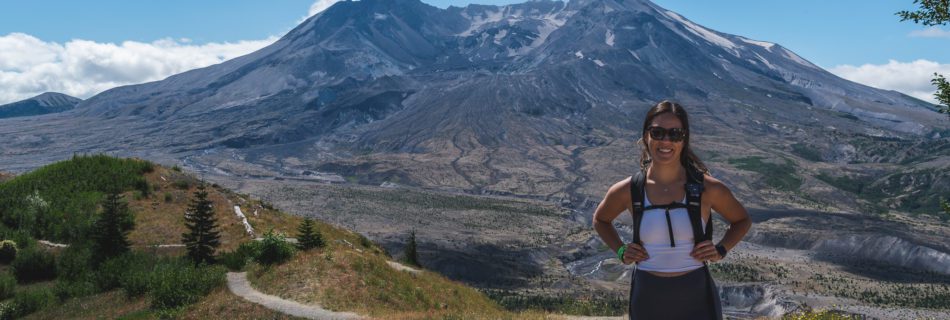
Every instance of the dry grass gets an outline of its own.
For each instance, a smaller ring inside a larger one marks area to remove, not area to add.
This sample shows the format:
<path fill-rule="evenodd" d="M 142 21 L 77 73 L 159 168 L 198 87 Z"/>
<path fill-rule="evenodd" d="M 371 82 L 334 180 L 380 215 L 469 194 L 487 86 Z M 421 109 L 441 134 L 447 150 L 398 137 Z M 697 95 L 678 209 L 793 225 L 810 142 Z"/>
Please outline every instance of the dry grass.
<path fill-rule="evenodd" d="M 156 189 L 148 198 L 135 199 L 134 193 L 130 192 L 125 195 L 130 207 L 135 214 L 136 226 L 129 236 L 132 245 L 146 248 L 156 245 L 181 243 L 181 235 L 186 232 L 184 221 L 184 214 L 197 188 L 198 180 L 190 175 L 160 166 L 156 166 L 154 171 L 146 175 L 146 181 Z M 303 218 L 282 213 L 274 209 L 266 208 L 260 201 L 219 188 L 210 187 L 206 188 L 213 203 L 221 235 L 221 244 L 219 251 L 232 250 L 241 243 L 253 239 L 246 231 L 241 221 L 235 213 L 234 206 L 240 206 L 242 211 L 255 231 L 255 236 L 259 236 L 271 228 L 292 237 L 296 235 L 296 228 Z M 172 248 L 162 248 L 158 251 L 180 252 Z M 337 230 L 320 230 L 326 232 L 337 234 Z M 185 183 L 188 185 L 188 189 L 179 188 Z M 165 196 L 166 192 L 172 201 L 166 201 Z"/>
<path fill-rule="evenodd" d="M 382 255 L 370 253 L 363 248 L 332 242 L 331 247 L 298 253 L 293 260 L 281 265 L 267 268 L 256 265 L 252 266 L 249 274 L 252 284 L 263 292 L 307 304 L 318 304 L 333 311 L 349 311 L 380 318 L 472 318 L 514 318 L 518 315 L 509 313 L 474 289 L 427 271 L 417 274 L 398 271 L 386 264 L 386 260 Z"/>
<path fill-rule="evenodd" d="M 230 293 L 227 288 L 222 287 L 214 291 L 198 303 L 191 305 L 184 310 L 178 319 L 225 319 L 229 320 L 258 319 L 302 319 L 283 314 L 279 312 L 270 310 L 262 306 L 247 301 Z"/>

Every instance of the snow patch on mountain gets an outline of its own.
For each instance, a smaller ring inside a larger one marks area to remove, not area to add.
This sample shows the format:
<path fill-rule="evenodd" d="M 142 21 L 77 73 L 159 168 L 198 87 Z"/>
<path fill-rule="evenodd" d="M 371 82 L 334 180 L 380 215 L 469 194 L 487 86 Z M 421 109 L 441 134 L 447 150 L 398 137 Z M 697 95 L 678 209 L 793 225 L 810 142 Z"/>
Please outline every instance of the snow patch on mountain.
<path fill-rule="evenodd" d="M 813 68 L 813 69 L 824 70 L 819 67 L 813 64 L 802 58 L 793 52 L 789 50 L 782 48 L 782 54 L 786 57 L 806 67 Z"/>
<path fill-rule="evenodd" d="M 462 17 L 471 22 L 471 26 L 466 30 L 458 35 L 464 37 L 469 36 L 473 34 L 484 26 L 488 24 L 495 23 L 502 21 L 505 17 L 503 10 L 500 9 L 496 11 L 487 11 L 482 14 L 474 16 L 470 16 L 466 11 L 461 12 Z"/>
<path fill-rule="evenodd" d="M 666 15 L 685 26 L 690 32 L 696 35 L 711 43 L 721 47 L 731 52 L 734 56 L 739 56 L 737 50 L 738 46 L 730 40 L 714 32 L 696 24 L 671 11 L 665 11 Z"/>
<path fill-rule="evenodd" d="M 739 37 L 740 40 L 749 44 L 750 44 L 762 47 L 767 50 L 771 52 L 772 52 L 772 47 L 776 44 L 774 43 L 754 40 L 742 37 Z"/>
<path fill-rule="evenodd" d="M 495 34 L 494 39 L 494 43 L 498 45 L 502 45 L 501 40 L 502 40 L 507 36 L 508 30 L 506 29 L 502 29 L 497 33 Z"/>

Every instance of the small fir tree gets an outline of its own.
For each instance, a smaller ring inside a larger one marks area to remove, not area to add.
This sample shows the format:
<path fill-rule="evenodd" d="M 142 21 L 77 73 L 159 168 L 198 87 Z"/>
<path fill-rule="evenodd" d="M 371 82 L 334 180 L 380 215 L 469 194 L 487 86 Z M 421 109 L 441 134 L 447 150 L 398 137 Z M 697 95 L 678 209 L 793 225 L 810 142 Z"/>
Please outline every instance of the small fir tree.
<path fill-rule="evenodd" d="M 311 218 L 306 218 L 298 228 L 298 248 L 302 250 L 307 250 L 314 248 L 323 247 L 325 244 L 321 233 L 314 229 L 314 224 Z"/>
<path fill-rule="evenodd" d="M 416 234 L 415 230 L 411 230 L 409 236 L 407 245 L 405 249 L 405 259 L 407 263 L 414 266 L 421 267 L 421 266 L 418 260 L 417 247 L 416 238 Z"/>
<path fill-rule="evenodd" d="M 92 237 L 95 257 L 93 261 L 98 263 L 110 258 L 120 255 L 129 251 L 129 247 L 128 234 L 134 226 L 134 221 L 131 212 L 118 191 L 111 191 L 105 198 L 102 204 L 102 212 L 94 223 Z"/>
<path fill-rule="evenodd" d="M 188 256 L 195 264 L 208 263 L 213 263 L 215 251 L 220 244 L 220 238 L 214 213 L 212 203 L 208 198 L 208 194 L 205 190 L 204 184 L 199 184 L 194 196 L 185 213 L 186 226 L 189 231 L 182 234 L 182 238 L 187 250 Z"/>

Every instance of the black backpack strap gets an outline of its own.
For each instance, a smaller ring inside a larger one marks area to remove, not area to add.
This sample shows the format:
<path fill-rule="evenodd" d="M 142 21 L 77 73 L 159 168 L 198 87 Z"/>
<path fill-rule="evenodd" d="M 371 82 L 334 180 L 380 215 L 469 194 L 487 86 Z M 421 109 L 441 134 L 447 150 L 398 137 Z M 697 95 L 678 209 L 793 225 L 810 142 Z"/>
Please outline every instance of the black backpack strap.
<path fill-rule="evenodd" d="M 686 186 L 687 210 L 693 230 L 694 242 L 697 244 L 703 241 L 712 240 L 712 229 L 711 216 L 707 223 L 704 231 L 702 225 L 701 197 L 704 189 L 704 178 L 702 172 L 690 172 L 690 169 L 687 169 L 687 182 Z"/>
<path fill-rule="evenodd" d="M 630 213 L 632 214 L 633 226 L 632 238 L 633 243 L 641 244 L 640 233 L 639 235 L 640 224 L 642 219 L 644 206 L 643 207 L 644 199 L 644 195 L 643 188 L 645 184 L 646 176 L 645 172 L 641 169 L 631 177 L 631 182 L 630 186 L 633 212 Z"/>
<path fill-rule="evenodd" d="M 705 230 L 703 230 L 701 222 L 702 218 L 701 196 L 704 189 L 704 174 L 694 168 L 687 168 L 688 181 L 686 185 L 687 199 L 687 209 L 693 229 L 694 237 L 694 242 L 697 244 L 703 241 L 712 240 L 713 230 L 712 216 L 707 220 Z M 709 269 L 708 263 L 704 261 L 703 266 L 707 281 L 707 302 L 709 303 L 712 314 L 712 319 L 721 320 L 722 316 L 721 304 L 717 287 Z"/>

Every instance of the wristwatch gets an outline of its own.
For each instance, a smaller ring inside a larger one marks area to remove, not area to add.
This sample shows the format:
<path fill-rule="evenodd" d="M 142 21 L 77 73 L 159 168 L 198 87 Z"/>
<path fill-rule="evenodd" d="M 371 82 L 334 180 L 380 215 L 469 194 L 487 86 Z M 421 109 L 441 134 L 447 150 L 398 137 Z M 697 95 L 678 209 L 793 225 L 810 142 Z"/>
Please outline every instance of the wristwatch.
<path fill-rule="evenodd" d="M 715 248 L 721 257 L 723 258 L 725 257 L 727 253 L 727 249 L 721 244 L 717 244 L 719 245 L 715 245 Z"/>

